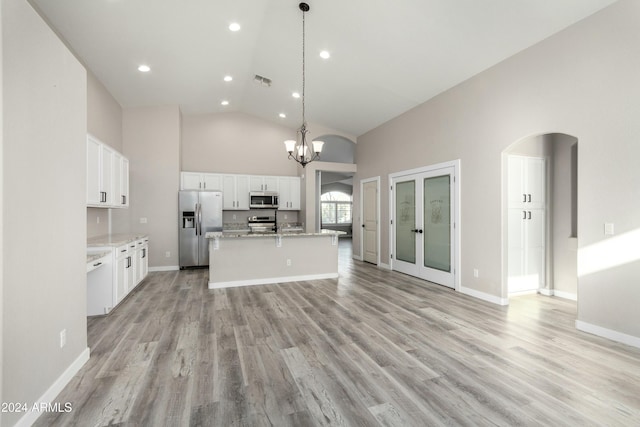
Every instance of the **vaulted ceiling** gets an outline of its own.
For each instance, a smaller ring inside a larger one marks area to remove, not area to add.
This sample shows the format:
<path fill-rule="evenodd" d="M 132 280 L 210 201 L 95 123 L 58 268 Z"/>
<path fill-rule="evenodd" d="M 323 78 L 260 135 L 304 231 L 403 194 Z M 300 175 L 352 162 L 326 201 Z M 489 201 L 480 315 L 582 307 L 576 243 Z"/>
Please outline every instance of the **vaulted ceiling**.
<path fill-rule="evenodd" d="M 85 64 L 100 80 L 123 107 L 179 104 L 184 114 L 239 111 L 295 128 L 301 123 L 301 99 L 292 98 L 292 92 L 302 90 L 302 13 L 294 0 L 30 0 Z M 366 132 L 614 2 L 610 0 L 310 0 L 306 20 L 306 120 L 357 136 Z M 255 74 L 271 79 L 270 87 L 255 81 Z M 152 68 L 147 74 L 136 70 L 142 63 Z M 234 33 L 228 27 L 234 21 L 242 28 Z M 323 49 L 331 54 L 328 60 L 318 56 Z M 222 80 L 227 74 L 234 79 L 230 82 Z"/>

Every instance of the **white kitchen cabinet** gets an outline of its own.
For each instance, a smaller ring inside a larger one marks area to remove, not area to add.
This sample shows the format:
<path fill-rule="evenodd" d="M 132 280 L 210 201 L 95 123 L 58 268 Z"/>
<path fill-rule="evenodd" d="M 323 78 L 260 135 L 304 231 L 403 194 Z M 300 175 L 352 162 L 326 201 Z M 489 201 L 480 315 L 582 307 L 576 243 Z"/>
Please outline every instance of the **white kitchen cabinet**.
<path fill-rule="evenodd" d="M 101 142 L 93 136 L 89 135 L 87 137 L 86 151 L 87 157 L 86 161 L 87 167 L 86 187 L 87 189 L 87 206 L 94 207 L 119 208 L 128 206 L 128 160 L 119 153 Z M 126 193 L 122 192 L 126 187 Z"/>
<path fill-rule="evenodd" d="M 279 177 L 278 181 L 279 195 L 279 210 L 300 210 L 301 208 L 300 188 L 301 182 L 300 177 Z"/>
<path fill-rule="evenodd" d="M 115 296 L 113 306 L 114 307 L 126 296 L 128 287 L 128 282 L 127 284 L 129 264 L 130 260 L 128 254 L 128 245 L 124 245 L 115 249 L 116 262 L 115 267 L 115 282 L 113 286 L 115 290 Z"/>
<path fill-rule="evenodd" d="M 135 280 L 134 278 L 132 289 L 136 286 L 145 278 L 148 273 L 148 259 L 147 255 L 148 249 L 148 239 L 143 239 L 136 241 L 135 252 L 132 257 L 134 261 L 134 272 Z"/>
<path fill-rule="evenodd" d="M 509 293 L 537 290 L 545 287 L 545 256 L 546 246 L 545 241 L 546 219 L 546 173 L 545 160 L 541 158 L 518 156 L 509 156 L 508 161 L 508 287 Z"/>
<path fill-rule="evenodd" d="M 223 210 L 249 210 L 249 175 L 223 175 Z"/>
<path fill-rule="evenodd" d="M 279 183 L 279 177 L 275 176 L 263 176 L 251 175 L 249 179 L 250 185 L 250 191 L 266 191 L 277 192 Z"/>
<path fill-rule="evenodd" d="M 113 261 L 102 267 L 100 272 L 92 272 L 87 275 L 87 312 L 89 316 L 107 314 L 123 300 L 148 274 L 148 237 L 142 237 L 122 244 L 99 246 L 92 246 L 88 252 L 110 251 L 109 259 Z"/>
<path fill-rule="evenodd" d="M 129 163 L 128 158 L 122 157 L 121 162 L 121 170 L 122 178 L 121 176 L 120 198 L 120 202 L 122 207 L 129 207 Z"/>
<path fill-rule="evenodd" d="M 181 172 L 181 190 L 222 190 L 223 184 L 223 175 L 211 173 L 189 172 Z"/>

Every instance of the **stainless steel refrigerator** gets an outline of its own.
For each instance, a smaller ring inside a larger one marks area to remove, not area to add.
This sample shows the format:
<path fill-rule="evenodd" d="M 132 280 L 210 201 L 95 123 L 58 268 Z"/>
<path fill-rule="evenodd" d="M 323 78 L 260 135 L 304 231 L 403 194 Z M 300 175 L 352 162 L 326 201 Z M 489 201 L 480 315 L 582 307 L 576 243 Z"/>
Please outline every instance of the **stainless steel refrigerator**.
<path fill-rule="evenodd" d="M 223 207 L 223 196 L 221 191 L 179 191 L 179 264 L 181 269 L 188 267 L 209 266 L 209 252 L 208 241 L 205 237 L 207 232 L 222 231 L 223 227 L 222 211 Z"/>

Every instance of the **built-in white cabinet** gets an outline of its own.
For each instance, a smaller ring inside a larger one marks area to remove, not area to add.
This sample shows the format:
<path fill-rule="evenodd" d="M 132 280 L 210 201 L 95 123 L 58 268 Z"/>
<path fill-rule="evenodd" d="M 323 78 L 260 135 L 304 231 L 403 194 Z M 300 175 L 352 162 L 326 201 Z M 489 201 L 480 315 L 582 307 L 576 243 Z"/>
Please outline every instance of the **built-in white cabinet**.
<path fill-rule="evenodd" d="M 223 175 L 219 174 L 192 172 L 182 172 L 181 177 L 181 190 L 223 190 Z"/>
<path fill-rule="evenodd" d="M 86 151 L 87 177 L 86 176 L 87 199 L 87 206 L 93 207 L 116 208 L 127 207 L 129 203 L 128 198 L 129 191 L 128 187 L 129 183 L 128 172 L 129 172 L 128 161 L 124 156 L 101 142 L 95 137 L 87 135 Z"/>
<path fill-rule="evenodd" d="M 223 210 L 249 210 L 249 175 L 223 175 Z"/>
<path fill-rule="evenodd" d="M 537 290 L 545 287 L 545 256 L 546 246 L 545 242 L 546 226 L 546 172 L 545 159 L 541 158 L 520 156 L 508 156 L 508 289 L 510 293 Z"/>
<path fill-rule="evenodd" d="M 145 237 L 116 246 L 92 247 L 91 251 L 110 251 L 109 260 L 109 265 L 105 265 L 100 271 L 88 273 L 87 278 L 87 312 L 89 316 L 107 314 L 115 307 L 148 275 L 148 238 Z"/>
<path fill-rule="evenodd" d="M 300 195 L 301 191 L 301 181 L 299 177 L 279 177 L 278 181 L 279 195 L 279 210 L 300 210 L 301 206 L 301 199 Z"/>
<path fill-rule="evenodd" d="M 278 187 L 279 177 L 275 176 L 258 176 L 250 175 L 250 191 L 265 191 L 278 192 Z"/>
<path fill-rule="evenodd" d="M 271 191 L 279 193 L 279 210 L 301 210 L 301 178 L 296 176 L 268 176 L 190 172 L 181 172 L 181 190 L 223 190 L 223 210 L 249 210 L 249 193 L 253 191 Z"/>

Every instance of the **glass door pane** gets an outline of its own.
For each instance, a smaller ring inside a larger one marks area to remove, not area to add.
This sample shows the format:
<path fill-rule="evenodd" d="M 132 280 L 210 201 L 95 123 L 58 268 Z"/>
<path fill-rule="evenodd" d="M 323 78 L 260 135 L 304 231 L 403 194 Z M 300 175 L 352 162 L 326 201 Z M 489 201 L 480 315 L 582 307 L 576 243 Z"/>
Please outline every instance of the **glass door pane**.
<path fill-rule="evenodd" d="M 451 272 L 451 199 L 450 201 L 451 188 L 450 175 L 445 175 L 441 176 L 431 177 L 423 179 L 424 195 L 423 202 L 424 222 L 423 226 L 424 234 L 424 267 L 431 268 L 447 272 Z"/>
<path fill-rule="evenodd" d="M 416 260 L 416 233 L 413 231 L 416 226 L 415 218 L 416 202 L 416 189 L 415 180 L 399 182 L 395 185 L 396 200 L 396 210 L 395 214 L 396 222 L 395 232 L 396 240 L 396 259 L 410 263 L 415 264 Z"/>

